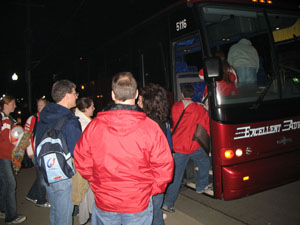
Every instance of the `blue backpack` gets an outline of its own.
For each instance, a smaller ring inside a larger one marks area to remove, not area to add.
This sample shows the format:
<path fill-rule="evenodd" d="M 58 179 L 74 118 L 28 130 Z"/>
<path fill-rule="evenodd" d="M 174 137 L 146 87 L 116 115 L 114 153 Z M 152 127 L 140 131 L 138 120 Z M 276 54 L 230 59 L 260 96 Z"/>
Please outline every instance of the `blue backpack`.
<path fill-rule="evenodd" d="M 72 161 L 71 154 L 68 149 L 65 139 L 62 134 L 61 130 L 64 124 L 68 117 L 64 117 L 58 121 L 54 127 L 49 129 L 43 136 L 41 141 L 37 147 L 35 153 L 36 157 L 36 161 L 42 176 L 48 185 L 57 182 L 71 178 L 75 173 Z"/>

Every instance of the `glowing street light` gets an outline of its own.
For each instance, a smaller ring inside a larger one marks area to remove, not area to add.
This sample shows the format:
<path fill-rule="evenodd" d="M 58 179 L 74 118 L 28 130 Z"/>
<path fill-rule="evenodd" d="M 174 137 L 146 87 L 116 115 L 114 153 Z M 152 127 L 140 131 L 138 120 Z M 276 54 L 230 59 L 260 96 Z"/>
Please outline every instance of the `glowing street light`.
<path fill-rule="evenodd" d="M 18 81 L 18 76 L 15 72 L 12 76 L 12 80 L 16 81 L 17 79 Z"/>

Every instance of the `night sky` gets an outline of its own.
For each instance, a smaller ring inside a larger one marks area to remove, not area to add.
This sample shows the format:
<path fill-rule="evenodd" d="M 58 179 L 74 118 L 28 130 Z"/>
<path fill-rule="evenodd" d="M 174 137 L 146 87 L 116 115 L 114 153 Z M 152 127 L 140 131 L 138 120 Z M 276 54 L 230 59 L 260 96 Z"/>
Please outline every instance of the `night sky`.
<path fill-rule="evenodd" d="M 0 42 L 0 55 L 1 59 L 0 68 L 1 77 L 0 94 L 7 93 L 19 98 L 22 97 L 27 98 L 25 79 L 26 51 L 26 40 L 30 40 L 31 45 L 32 91 L 33 95 L 50 95 L 49 91 L 54 80 L 62 78 L 67 78 L 72 80 L 72 74 L 68 74 L 69 69 L 80 60 L 81 56 L 85 61 L 85 56 L 102 44 L 136 24 L 149 17 L 177 0 L 165 0 L 149 1 L 133 0 L 111 1 L 87 0 L 2 0 L 0 4 L 0 25 L 1 29 Z M 11 77 L 14 72 L 19 75 L 19 81 L 12 81 Z M 30 15 L 30 26 L 27 26 L 28 15 Z M 31 5 L 28 14 L 27 3 Z M 35 99 L 41 96 L 31 96 Z"/>

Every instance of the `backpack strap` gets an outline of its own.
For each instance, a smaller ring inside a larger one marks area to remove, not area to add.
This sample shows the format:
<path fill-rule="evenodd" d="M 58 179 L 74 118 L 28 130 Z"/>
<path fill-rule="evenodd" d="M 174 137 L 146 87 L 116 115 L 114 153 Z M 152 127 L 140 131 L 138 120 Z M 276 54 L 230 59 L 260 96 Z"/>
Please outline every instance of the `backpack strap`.
<path fill-rule="evenodd" d="M 68 115 L 66 116 L 64 116 L 60 119 L 59 120 L 55 125 L 53 128 L 53 129 L 57 130 L 61 130 L 64 125 L 64 123 L 68 120 L 70 116 Z"/>

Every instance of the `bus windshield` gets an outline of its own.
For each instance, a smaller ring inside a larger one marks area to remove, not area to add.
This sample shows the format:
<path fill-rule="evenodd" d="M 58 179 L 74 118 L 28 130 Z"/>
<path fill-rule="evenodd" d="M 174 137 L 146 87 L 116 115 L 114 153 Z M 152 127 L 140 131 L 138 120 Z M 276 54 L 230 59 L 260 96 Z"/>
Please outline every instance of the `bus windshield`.
<path fill-rule="evenodd" d="M 294 98 L 298 98 L 300 95 L 300 16 L 276 11 L 268 11 L 264 12 L 262 9 L 240 8 L 236 8 L 225 6 L 206 6 L 201 8 L 205 26 L 210 49 L 212 54 L 220 57 L 224 56 L 223 67 L 223 79 L 218 81 L 214 92 L 216 96 L 216 104 L 220 106 L 225 105 L 241 103 L 254 103 L 260 101 L 280 100 Z"/>

